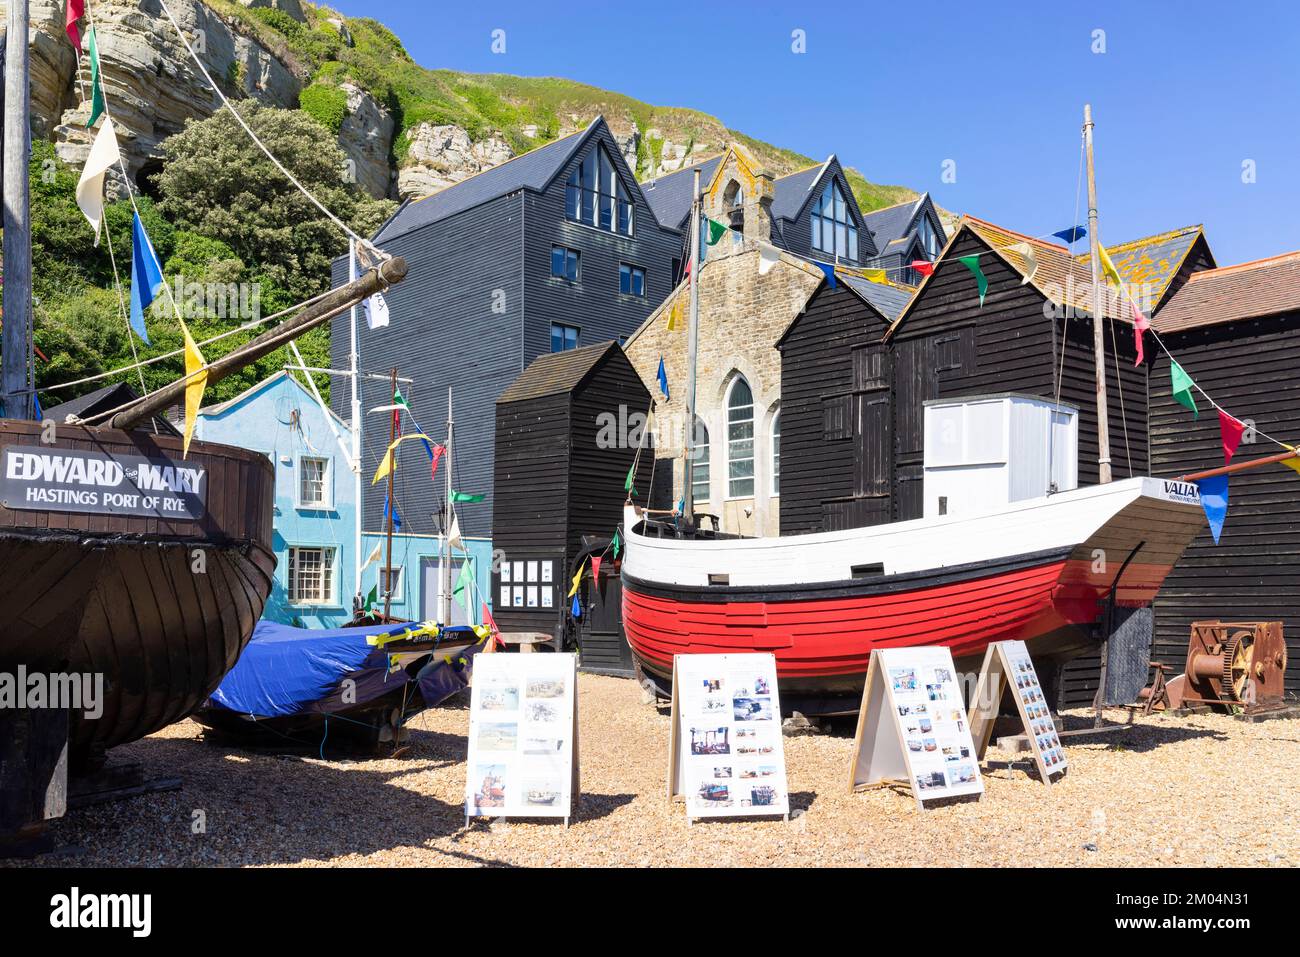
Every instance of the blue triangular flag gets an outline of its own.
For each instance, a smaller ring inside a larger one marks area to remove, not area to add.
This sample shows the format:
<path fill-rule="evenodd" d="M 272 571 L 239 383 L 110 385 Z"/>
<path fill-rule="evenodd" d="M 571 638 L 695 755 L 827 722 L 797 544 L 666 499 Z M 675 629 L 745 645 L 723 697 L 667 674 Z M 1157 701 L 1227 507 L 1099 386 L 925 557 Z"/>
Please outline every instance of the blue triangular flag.
<path fill-rule="evenodd" d="M 664 361 L 663 357 L 661 356 L 658 368 L 657 379 L 661 391 L 666 399 L 670 398 L 669 390 Z"/>
<path fill-rule="evenodd" d="M 815 264 L 820 267 L 825 274 L 830 288 L 834 289 L 837 285 L 835 273 L 835 266 L 832 264 L 817 262 Z"/>
<path fill-rule="evenodd" d="M 33 394 L 34 414 L 34 420 L 38 422 L 42 422 L 44 417 L 38 394 L 34 392 Z"/>
<path fill-rule="evenodd" d="M 1051 234 L 1055 237 L 1059 238 L 1068 245 L 1087 237 L 1087 230 L 1085 226 L 1081 225 L 1077 225 Z"/>
<path fill-rule="evenodd" d="M 1214 540 L 1217 546 L 1225 522 L 1229 496 L 1229 476 L 1225 474 L 1197 480 L 1201 500 Z"/>
<path fill-rule="evenodd" d="M 143 312 L 153 301 L 158 290 L 164 283 L 161 266 L 137 212 L 133 216 L 130 324 L 132 328 L 145 343 L 149 343 Z"/>
<path fill-rule="evenodd" d="M 392 520 L 394 531 L 399 531 L 402 525 L 402 519 L 394 506 L 391 510 L 392 516 Z M 386 522 L 389 519 L 390 507 L 389 501 L 386 495 L 384 510 L 384 518 Z"/>
<path fill-rule="evenodd" d="M 575 594 L 572 600 L 571 609 L 570 609 L 572 617 L 577 618 L 581 618 L 581 606 L 577 595 Z"/>

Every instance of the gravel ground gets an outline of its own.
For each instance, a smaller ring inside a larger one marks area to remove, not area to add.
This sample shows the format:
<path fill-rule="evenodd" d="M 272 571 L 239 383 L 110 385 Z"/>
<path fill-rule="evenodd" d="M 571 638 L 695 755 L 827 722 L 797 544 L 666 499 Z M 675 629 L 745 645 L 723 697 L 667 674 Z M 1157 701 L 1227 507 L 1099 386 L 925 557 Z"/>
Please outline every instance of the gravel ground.
<path fill-rule="evenodd" d="M 642 866 L 758 865 L 1033 866 L 1300 866 L 1300 719 L 1249 724 L 1221 715 L 1140 718 L 1133 728 L 1066 745 L 1070 769 L 1050 790 L 1029 776 L 1029 759 L 990 748 L 984 765 L 986 793 L 981 800 L 918 811 L 910 797 L 887 789 L 852 796 L 845 785 L 852 743 L 852 722 L 827 734 L 784 739 L 794 819 L 707 821 L 688 826 L 683 809 L 664 798 L 668 712 L 646 704 L 632 681 L 583 675 L 579 679 L 583 799 L 570 829 L 557 822 L 476 822 L 466 831 L 462 814 L 468 710 L 463 706 L 427 711 L 412 722 L 412 747 L 401 759 L 334 762 L 246 753 L 205 743 L 198 725 L 188 720 L 112 753 L 113 762 L 139 761 L 149 777 L 182 776 L 184 789 L 77 810 L 51 827 L 64 853 L 41 858 L 35 865 L 407 866 L 411 865 Z M 191 834 L 195 810 L 205 813 L 206 833 Z M 1107 718 L 1125 722 L 1129 712 L 1116 709 Z M 1067 727 L 1083 724 L 1078 713 L 1067 715 Z"/>

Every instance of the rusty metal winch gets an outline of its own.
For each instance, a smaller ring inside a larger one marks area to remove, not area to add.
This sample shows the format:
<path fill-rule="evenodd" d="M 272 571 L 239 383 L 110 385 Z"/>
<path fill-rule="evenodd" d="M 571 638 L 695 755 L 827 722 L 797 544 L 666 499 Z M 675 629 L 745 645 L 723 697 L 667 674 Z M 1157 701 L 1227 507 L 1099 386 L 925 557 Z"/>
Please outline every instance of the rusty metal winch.
<path fill-rule="evenodd" d="M 1172 709 L 1193 705 L 1207 705 L 1220 709 L 1243 708 L 1247 711 L 1279 704 L 1283 699 L 1287 652 L 1280 621 L 1236 622 L 1204 621 L 1193 623 L 1184 673 L 1165 682 L 1161 671 L 1155 684 L 1140 693 L 1149 710 L 1163 703 Z"/>

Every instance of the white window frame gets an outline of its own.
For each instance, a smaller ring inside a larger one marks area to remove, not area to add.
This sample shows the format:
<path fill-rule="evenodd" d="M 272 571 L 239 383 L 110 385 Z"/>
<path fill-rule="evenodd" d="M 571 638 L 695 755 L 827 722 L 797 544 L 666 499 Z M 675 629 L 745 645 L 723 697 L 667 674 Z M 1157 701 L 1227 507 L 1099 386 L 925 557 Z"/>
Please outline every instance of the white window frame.
<path fill-rule="evenodd" d="M 334 506 L 333 483 L 334 470 L 332 457 L 317 455 L 299 455 L 296 462 L 296 506 L 301 509 L 320 510 L 332 510 Z M 320 502 L 306 502 L 303 498 L 303 489 L 306 469 L 305 464 L 309 461 L 324 463 L 321 492 L 322 498 Z"/>
<path fill-rule="evenodd" d="M 756 474 L 756 440 L 755 417 L 756 403 L 752 387 L 743 375 L 736 374 L 727 388 L 724 404 L 726 464 L 726 500 L 741 500 L 755 498 L 757 489 Z M 749 435 L 750 453 L 746 458 L 733 455 L 734 444 L 745 440 L 732 438 L 731 433 L 733 411 L 731 404 L 733 394 L 738 384 L 743 382 L 750 393 Z M 732 471 L 735 464 L 747 460 L 751 463 L 751 474 L 747 476 L 733 477 Z M 733 482 L 747 480 L 751 483 L 751 487 L 749 493 L 733 494 Z"/>
<path fill-rule="evenodd" d="M 778 406 L 773 416 L 770 431 L 770 445 L 772 469 L 771 496 L 776 497 L 780 495 L 780 427 L 781 411 Z"/>
<path fill-rule="evenodd" d="M 385 573 L 396 573 L 396 586 L 393 592 L 389 597 L 390 602 L 404 602 L 405 571 L 404 564 L 399 564 L 394 566 L 386 566 L 380 565 L 379 579 L 381 584 L 384 583 Z M 380 598 L 384 597 L 382 587 L 379 591 Z"/>
<path fill-rule="evenodd" d="M 311 545 L 301 544 L 289 546 L 287 550 L 286 579 L 290 605 L 297 607 L 337 607 L 337 602 L 339 548 L 333 545 Z M 321 577 L 328 575 L 328 582 L 322 581 L 322 594 L 319 600 L 315 598 L 306 599 L 299 597 L 299 589 L 296 579 L 301 573 L 300 557 L 296 554 L 305 551 L 321 551 Z"/>
<path fill-rule="evenodd" d="M 712 477 L 710 435 L 706 424 L 697 416 L 696 420 L 697 426 L 694 438 L 696 442 L 693 448 L 694 454 L 694 460 L 692 468 L 692 498 L 695 503 L 703 502 L 707 503 L 711 501 L 710 482 Z M 705 495 L 700 497 L 696 489 L 702 484 Z M 698 477 L 702 465 L 706 474 L 702 480 Z"/>
<path fill-rule="evenodd" d="M 832 177 L 814 203 L 810 218 L 810 245 L 815 250 L 829 256 L 858 262 L 861 250 L 859 225 L 837 178 Z M 831 229 L 830 242 L 826 241 L 826 226 L 829 222 Z"/>

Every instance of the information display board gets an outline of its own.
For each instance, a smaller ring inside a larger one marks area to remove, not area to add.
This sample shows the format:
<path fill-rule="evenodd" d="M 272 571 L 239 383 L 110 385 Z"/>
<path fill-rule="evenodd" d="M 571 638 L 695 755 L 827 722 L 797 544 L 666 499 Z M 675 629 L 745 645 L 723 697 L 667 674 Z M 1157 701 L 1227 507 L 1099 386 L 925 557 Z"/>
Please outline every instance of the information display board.
<path fill-rule="evenodd" d="M 945 647 L 911 647 L 873 650 L 861 704 L 850 776 L 851 791 L 897 785 L 908 787 L 919 804 L 938 798 L 983 793 L 984 788 L 967 716 L 950 650 Z"/>
<path fill-rule="evenodd" d="M 481 654 L 475 657 L 472 682 L 465 804 L 466 823 L 472 817 L 564 817 L 566 826 L 579 793 L 578 732 L 576 701 L 576 655 L 571 653 L 541 654 Z"/>
<path fill-rule="evenodd" d="M 991 644 L 986 652 L 970 713 L 970 723 L 977 748 L 977 756 L 982 759 L 986 751 L 1005 691 L 1009 690 L 1016 705 L 1039 770 L 1042 782 L 1050 786 L 1052 776 L 1066 771 L 1068 762 L 1033 664 L 1024 641 L 1003 641 Z"/>
<path fill-rule="evenodd" d="M 789 804 L 775 658 L 771 653 L 676 655 L 674 663 L 668 793 L 670 799 L 681 795 L 685 801 L 688 820 L 705 817 L 789 815 Z"/>

